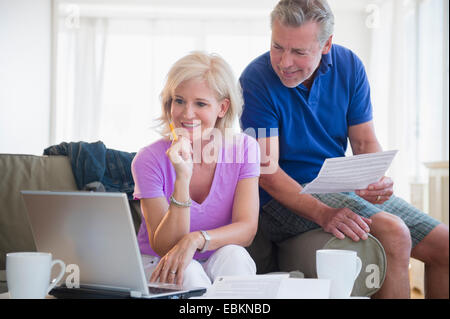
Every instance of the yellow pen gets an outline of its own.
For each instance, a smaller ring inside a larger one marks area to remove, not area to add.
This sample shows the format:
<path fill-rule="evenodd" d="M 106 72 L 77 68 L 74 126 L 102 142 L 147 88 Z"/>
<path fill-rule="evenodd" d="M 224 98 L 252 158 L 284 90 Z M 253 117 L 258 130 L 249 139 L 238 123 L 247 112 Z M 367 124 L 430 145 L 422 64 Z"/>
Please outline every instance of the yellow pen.
<path fill-rule="evenodd" d="M 176 142 L 178 139 L 178 137 L 175 131 L 174 127 L 173 122 L 170 122 L 169 124 L 170 130 L 172 134 L 173 138 L 173 142 Z"/>

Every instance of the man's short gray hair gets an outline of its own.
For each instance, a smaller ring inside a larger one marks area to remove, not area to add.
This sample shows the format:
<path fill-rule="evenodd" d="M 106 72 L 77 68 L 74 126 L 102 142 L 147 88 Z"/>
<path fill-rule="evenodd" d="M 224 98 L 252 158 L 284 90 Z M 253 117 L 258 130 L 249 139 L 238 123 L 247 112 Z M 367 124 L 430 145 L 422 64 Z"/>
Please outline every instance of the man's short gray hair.
<path fill-rule="evenodd" d="M 276 21 L 277 21 L 286 26 L 295 27 L 299 27 L 308 22 L 317 22 L 321 28 L 318 40 L 321 46 L 323 46 L 334 31 L 334 16 L 326 0 L 281 0 L 274 9 L 271 14 L 271 26 Z"/>

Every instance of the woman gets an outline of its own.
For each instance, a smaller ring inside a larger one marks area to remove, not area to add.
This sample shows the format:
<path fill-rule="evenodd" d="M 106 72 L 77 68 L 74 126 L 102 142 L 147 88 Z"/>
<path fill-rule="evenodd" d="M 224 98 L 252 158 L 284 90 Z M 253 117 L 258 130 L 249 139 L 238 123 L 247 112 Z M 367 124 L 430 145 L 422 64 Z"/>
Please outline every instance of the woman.
<path fill-rule="evenodd" d="M 256 273 L 256 266 L 244 247 L 250 245 L 256 233 L 259 207 L 258 190 L 259 166 L 259 148 L 255 139 L 241 133 L 230 137 L 229 130 L 242 108 L 242 98 L 229 65 L 219 56 L 195 52 L 177 61 L 169 71 L 166 83 L 161 95 L 163 113 L 161 119 L 164 136 L 173 135 L 173 141 L 166 137 L 140 150 L 131 164 L 135 186 L 134 197 L 140 199 L 144 218 L 138 236 L 141 253 L 146 257 L 146 272 L 152 282 L 156 281 L 181 284 L 187 287 L 200 286 L 207 287 L 220 275 L 250 275 Z M 174 125 L 175 131 L 170 135 L 170 125 Z"/>

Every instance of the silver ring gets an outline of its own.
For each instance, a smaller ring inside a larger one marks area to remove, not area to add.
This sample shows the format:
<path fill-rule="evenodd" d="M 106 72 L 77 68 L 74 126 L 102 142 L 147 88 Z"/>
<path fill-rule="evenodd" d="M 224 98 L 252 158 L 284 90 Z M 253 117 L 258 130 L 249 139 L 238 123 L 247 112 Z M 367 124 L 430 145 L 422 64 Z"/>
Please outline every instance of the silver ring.
<path fill-rule="evenodd" d="M 377 202 L 380 201 L 381 196 L 379 194 L 376 199 Z"/>
<path fill-rule="evenodd" d="M 170 273 L 175 275 L 176 273 L 176 271 L 170 271 Z"/>

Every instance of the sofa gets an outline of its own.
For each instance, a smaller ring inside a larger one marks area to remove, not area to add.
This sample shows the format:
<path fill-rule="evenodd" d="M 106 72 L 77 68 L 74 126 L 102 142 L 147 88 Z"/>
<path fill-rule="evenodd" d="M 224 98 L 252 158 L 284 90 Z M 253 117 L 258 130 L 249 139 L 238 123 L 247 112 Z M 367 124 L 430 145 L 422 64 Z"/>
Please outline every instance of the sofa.
<path fill-rule="evenodd" d="M 27 214 L 20 190 L 78 191 L 77 186 L 68 156 L 41 156 L 18 154 L 0 154 L 0 293 L 7 291 L 6 280 L 6 254 L 10 252 L 27 251 L 36 251 L 31 229 L 27 219 Z M 386 268 L 386 258 L 384 250 L 380 243 L 371 234 L 367 241 L 354 242 L 349 239 L 340 240 L 320 229 L 316 229 L 289 239 L 289 241 L 295 241 L 296 252 L 281 251 L 259 231 L 248 250 L 256 262 L 258 274 L 282 272 L 290 272 L 292 276 L 311 278 L 316 278 L 315 263 L 315 250 L 320 249 L 344 249 L 357 251 L 358 255 L 362 260 L 363 265 L 361 272 L 356 280 L 351 296 L 372 296 L 384 281 Z M 139 201 L 131 200 L 129 202 L 136 231 L 138 231 L 141 221 L 141 215 Z M 370 274 L 369 265 L 378 265 L 379 285 L 374 286 L 366 283 Z M 282 256 L 297 253 L 300 257 L 293 263 L 291 259 L 285 261 Z"/>

